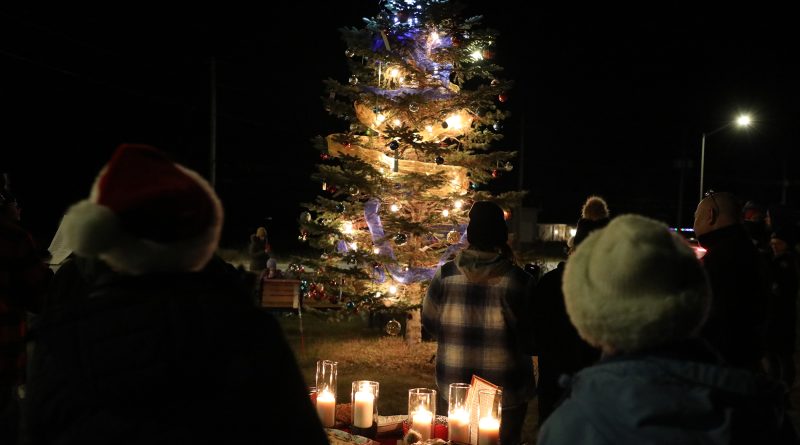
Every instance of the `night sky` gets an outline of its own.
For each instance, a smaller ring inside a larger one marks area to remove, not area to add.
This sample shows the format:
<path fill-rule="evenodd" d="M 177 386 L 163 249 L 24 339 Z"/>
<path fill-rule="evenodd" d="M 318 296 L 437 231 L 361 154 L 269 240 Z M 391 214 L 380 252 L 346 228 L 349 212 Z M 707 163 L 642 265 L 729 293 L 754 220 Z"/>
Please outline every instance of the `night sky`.
<path fill-rule="evenodd" d="M 313 136 L 346 130 L 346 123 L 328 116 L 321 104 L 323 78 L 346 81 L 345 46 L 338 36 L 340 26 L 361 26 L 361 17 L 377 14 L 378 1 L 281 4 L 289 12 L 243 8 L 166 10 L 139 6 L 76 9 L 63 6 L 41 10 L 0 8 L 0 111 L 3 143 L 0 169 L 11 173 L 12 189 L 22 201 L 24 223 L 46 245 L 68 205 L 87 196 L 95 175 L 120 142 L 148 143 L 167 151 L 179 162 L 208 174 L 210 71 L 212 56 L 217 68 L 217 186 L 228 213 L 223 245 L 242 246 L 253 229 L 269 218 L 271 237 L 279 250 L 295 247 L 300 203 L 311 201 L 321 188 L 308 177 L 319 158 L 309 141 Z M 706 138 L 706 188 L 730 191 L 766 204 L 780 201 L 785 188 L 787 202 L 798 205 L 798 140 L 800 63 L 796 27 L 789 11 L 661 6 L 657 9 L 545 8 L 506 0 L 468 3 L 468 13 L 483 14 L 485 24 L 500 31 L 495 60 L 516 83 L 504 108 L 513 112 L 498 148 L 523 151 L 523 163 L 491 185 L 492 190 L 516 189 L 520 183 L 531 192 L 525 204 L 540 208 L 540 221 L 573 223 L 586 196 L 597 193 L 607 198 L 613 214 L 637 212 L 675 224 L 689 225 L 698 195 L 701 134 L 719 128 L 741 111 L 753 112 L 755 127 L 744 132 L 731 127 Z M 689 161 L 682 176 L 681 159 Z"/>

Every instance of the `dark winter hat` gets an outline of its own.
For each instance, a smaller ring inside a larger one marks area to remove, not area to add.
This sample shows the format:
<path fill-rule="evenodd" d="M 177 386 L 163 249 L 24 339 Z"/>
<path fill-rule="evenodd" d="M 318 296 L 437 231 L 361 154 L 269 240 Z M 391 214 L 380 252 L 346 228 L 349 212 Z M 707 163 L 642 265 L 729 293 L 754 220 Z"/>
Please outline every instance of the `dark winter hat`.
<path fill-rule="evenodd" d="M 571 321 L 582 337 L 595 346 L 626 352 L 634 352 L 690 337 L 697 332 L 706 318 L 711 299 L 710 290 L 705 273 L 694 252 L 685 241 L 662 223 L 639 215 L 622 215 L 611 221 L 608 226 L 591 234 L 576 250 L 567 261 L 563 279 L 564 301 Z"/>
<path fill-rule="evenodd" d="M 101 171 L 92 188 L 89 198 L 72 206 L 64 217 L 63 226 L 67 245 L 79 255 L 99 257 L 121 273 L 140 274 L 159 271 L 192 271 L 202 269 L 217 249 L 223 217 L 222 206 L 211 186 L 195 172 L 173 162 L 157 149 L 142 145 L 122 145 L 116 150 L 111 159 Z"/>
<path fill-rule="evenodd" d="M 470 220 L 467 229 L 467 239 L 470 244 L 478 247 L 487 248 L 493 248 L 501 246 L 507 243 L 508 235 L 508 230 L 505 222 L 503 210 L 495 203 L 488 201 L 479 201 L 474 203 L 469 212 L 469 216 Z"/>

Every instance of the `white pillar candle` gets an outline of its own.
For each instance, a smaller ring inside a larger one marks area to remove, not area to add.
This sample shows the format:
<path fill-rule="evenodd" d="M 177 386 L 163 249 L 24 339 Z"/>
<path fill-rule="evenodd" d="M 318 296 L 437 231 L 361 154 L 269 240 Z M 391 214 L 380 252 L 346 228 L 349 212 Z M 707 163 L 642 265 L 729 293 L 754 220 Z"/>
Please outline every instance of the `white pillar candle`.
<path fill-rule="evenodd" d="M 432 426 L 433 416 L 432 412 L 421 407 L 412 413 L 412 423 L 411 428 L 420 434 L 422 440 L 429 440 L 432 436 Z"/>
<path fill-rule="evenodd" d="M 353 425 L 360 428 L 368 428 L 372 426 L 374 409 L 374 395 L 368 391 L 357 391 L 354 396 L 353 417 Z"/>
<path fill-rule="evenodd" d="M 480 418 L 478 432 L 478 445 L 499 445 L 499 436 L 500 422 L 498 419 L 489 417 Z"/>
<path fill-rule="evenodd" d="M 470 417 L 469 412 L 462 408 L 457 408 L 456 410 L 448 414 L 448 421 L 449 439 L 451 442 L 470 443 Z"/>
<path fill-rule="evenodd" d="M 333 427 L 335 422 L 335 407 L 336 403 L 334 394 L 326 389 L 318 394 L 316 402 L 316 409 L 322 423 L 323 427 Z"/>

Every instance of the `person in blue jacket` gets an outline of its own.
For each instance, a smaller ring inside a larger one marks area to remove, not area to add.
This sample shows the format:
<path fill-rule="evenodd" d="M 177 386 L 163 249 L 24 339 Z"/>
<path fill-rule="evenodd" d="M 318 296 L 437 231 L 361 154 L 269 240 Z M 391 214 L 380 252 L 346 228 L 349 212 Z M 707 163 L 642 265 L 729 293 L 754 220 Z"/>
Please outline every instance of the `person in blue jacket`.
<path fill-rule="evenodd" d="M 750 444 L 754 443 L 785 444 L 796 443 L 797 436 L 783 410 L 783 384 L 761 373 L 723 365 L 719 354 L 697 335 L 708 314 L 711 297 L 707 276 L 690 247 L 662 223 L 639 215 L 623 215 L 612 220 L 607 227 L 592 233 L 576 250 L 566 264 L 563 287 L 567 312 L 582 338 L 603 351 L 603 356 L 598 363 L 577 373 L 571 381 L 569 397 L 557 408 L 540 429 L 538 445 L 571 444 Z"/>

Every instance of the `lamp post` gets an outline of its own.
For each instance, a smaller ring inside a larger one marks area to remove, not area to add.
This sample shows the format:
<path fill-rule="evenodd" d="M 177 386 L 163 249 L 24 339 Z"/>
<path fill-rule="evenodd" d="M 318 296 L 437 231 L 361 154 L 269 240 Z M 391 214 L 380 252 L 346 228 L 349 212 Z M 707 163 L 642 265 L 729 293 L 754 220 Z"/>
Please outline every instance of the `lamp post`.
<path fill-rule="evenodd" d="M 714 134 L 722 130 L 727 128 L 733 124 L 741 128 L 750 126 L 751 122 L 750 115 L 742 114 L 733 121 L 729 122 L 722 126 L 708 133 L 704 132 L 702 135 L 701 146 L 701 155 L 700 178 L 699 200 L 703 200 L 704 186 L 704 165 L 705 153 L 706 137 Z"/>

